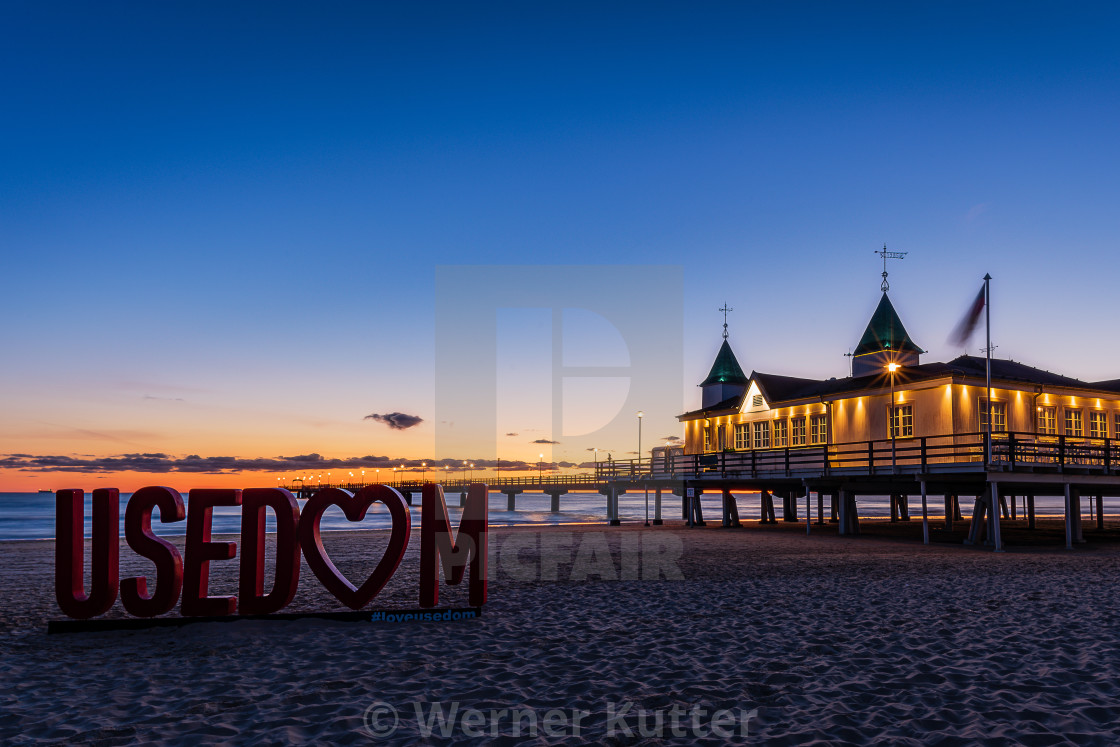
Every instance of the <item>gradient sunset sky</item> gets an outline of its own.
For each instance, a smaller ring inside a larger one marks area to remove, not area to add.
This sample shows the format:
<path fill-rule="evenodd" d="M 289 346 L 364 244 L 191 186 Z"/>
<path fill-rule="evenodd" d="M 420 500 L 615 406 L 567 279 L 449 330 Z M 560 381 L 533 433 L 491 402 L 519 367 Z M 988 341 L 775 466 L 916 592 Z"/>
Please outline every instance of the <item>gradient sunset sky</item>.
<path fill-rule="evenodd" d="M 482 460 L 484 453 L 436 454 L 435 279 L 439 266 L 678 266 L 681 286 L 664 295 L 683 332 L 679 399 L 646 404 L 644 449 L 682 432 L 673 415 L 699 406 L 699 389 L 720 343 L 722 303 L 731 305 L 730 340 L 744 369 L 818 378 L 847 375 L 847 358 L 879 300 L 880 247 L 910 253 L 891 267 L 891 299 L 928 362 L 957 356 L 947 336 L 991 272 L 995 354 L 1090 381 L 1120 377 L 1120 355 L 1113 345 L 1120 266 L 1120 7 L 1110 3 L 53 3 L 7 2 L 0 25 L 0 249 L 4 256 L 0 301 L 0 490 L 268 485 L 299 474 L 372 470 L 426 459 Z M 549 393 L 547 325 L 526 312 L 502 340 L 502 396 L 524 404 Z M 497 438 L 503 461 L 581 463 L 595 457 L 551 431 L 547 408 L 506 407 Z M 613 330 L 589 322 L 583 345 L 609 364 Z M 620 459 L 636 449 L 626 429 L 593 442 Z M 395 413 L 422 419 L 403 429 L 369 416 Z M 611 410 L 611 392 L 586 397 L 590 410 Z M 463 287 L 462 293 L 502 295 L 501 287 Z"/>

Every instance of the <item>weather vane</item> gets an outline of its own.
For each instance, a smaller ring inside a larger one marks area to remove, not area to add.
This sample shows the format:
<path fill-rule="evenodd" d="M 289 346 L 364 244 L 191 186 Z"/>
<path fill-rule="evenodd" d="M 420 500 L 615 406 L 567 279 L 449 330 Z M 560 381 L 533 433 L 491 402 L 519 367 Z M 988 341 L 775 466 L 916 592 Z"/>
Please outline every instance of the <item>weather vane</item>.
<path fill-rule="evenodd" d="M 884 244 L 883 249 L 873 252 L 883 257 L 883 266 L 881 290 L 886 293 L 889 289 L 887 266 L 887 259 L 903 259 L 908 252 L 896 252 L 887 250 L 886 244 Z"/>
<path fill-rule="evenodd" d="M 727 316 L 728 312 L 733 311 L 733 308 L 728 307 L 725 301 L 723 306 L 718 310 L 724 313 L 723 334 L 723 338 L 725 341 L 728 337 L 728 331 Z"/>

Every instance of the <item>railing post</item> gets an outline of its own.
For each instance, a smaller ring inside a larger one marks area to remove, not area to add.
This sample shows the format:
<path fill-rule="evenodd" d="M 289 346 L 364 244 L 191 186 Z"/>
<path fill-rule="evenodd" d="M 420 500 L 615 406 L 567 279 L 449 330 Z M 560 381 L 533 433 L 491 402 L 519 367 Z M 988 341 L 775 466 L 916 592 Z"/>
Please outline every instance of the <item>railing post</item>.
<path fill-rule="evenodd" d="M 751 454 L 751 471 L 752 477 L 757 477 L 757 452 L 752 449 Z"/>
<path fill-rule="evenodd" d="M 1059 472 L 1064 471 L 1065 461 L 1065 435 L 1059 435 L 1059 451 L 1058 455 L 1059 461 Z"/>
<path fill-rule="evenodd" d="M 720 455 L 720 467 L 721 477 L 726 477 L 726 452 L 721 450 Z"/>
<path fill-rule="evenodd" d="M 927 471 L 927 438 L 923 436 L 920 441 L 921 453 L 921 470 L 923 474 Z"/>
<path fill-rule="evenodd" d="M 828 474 L 830 469 L 829 458 L 828 445 L 824 444 L 822 447 L 822 453 L 823 473 Z"/>
<path fill-rule="evenodd" d="M 788 445 L 784 450 L 784 459 L 785 473 L 787 477 L 790 475 L 790 453 Z"/>
<path fill-rule="evenodd" d="M 874 470 L 874 441 L 868 441 L 868 473 L 872 474 Z"/>
<path fill-rule="evenodd" d="M 1111 443 L 1110 439 L 1106 437 L 1104 440 L 1104 463 L 1105 473 L 1108 474 L 1111 469 Z"/>
<path fill-rule="evenodd" d="M 1013 432 L 1008 432 L 1008 460 L 1012 469 L 1014 469 L 1016 461 L 1015 437 Z"/>

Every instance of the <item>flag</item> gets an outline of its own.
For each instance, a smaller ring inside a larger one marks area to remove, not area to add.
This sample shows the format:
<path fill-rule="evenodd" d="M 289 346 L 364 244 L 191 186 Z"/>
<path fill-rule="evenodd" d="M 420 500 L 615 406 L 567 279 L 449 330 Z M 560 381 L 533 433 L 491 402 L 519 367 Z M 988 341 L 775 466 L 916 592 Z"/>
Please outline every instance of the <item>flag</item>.
<path fill-rule="evenodd" d="M 965 315 L 954 329 L 950 337 L 950 341 L 960 347 L 965 347 L 969 339 L 975 330 L 981 314 L 985 305 L 985 290 L 983 285 L 979 293 L 970 306 Z"/>

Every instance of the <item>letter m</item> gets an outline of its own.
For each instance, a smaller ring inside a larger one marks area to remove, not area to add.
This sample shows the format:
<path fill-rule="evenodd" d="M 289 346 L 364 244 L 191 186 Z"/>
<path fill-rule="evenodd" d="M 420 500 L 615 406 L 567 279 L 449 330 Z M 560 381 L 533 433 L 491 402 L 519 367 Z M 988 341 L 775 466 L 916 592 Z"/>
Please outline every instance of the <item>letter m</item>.
<path fill-rule="evenodd" d="M 487 579 L 488 487 L 484 484 L 473 483 L 469 489 L 457 534 L 453 538 L 442 486 L 437 484 L 424 484 L 422 496 L 419 602 L 420 607 L 434 607 L 438 602 L 439 567 L 442 560 L 444 576 L 448 585 L 458 585 L 462 580 L 469 562 L 470 574 L 468 594 L 470 606 L 480 606 L 486 602 Z"/>

